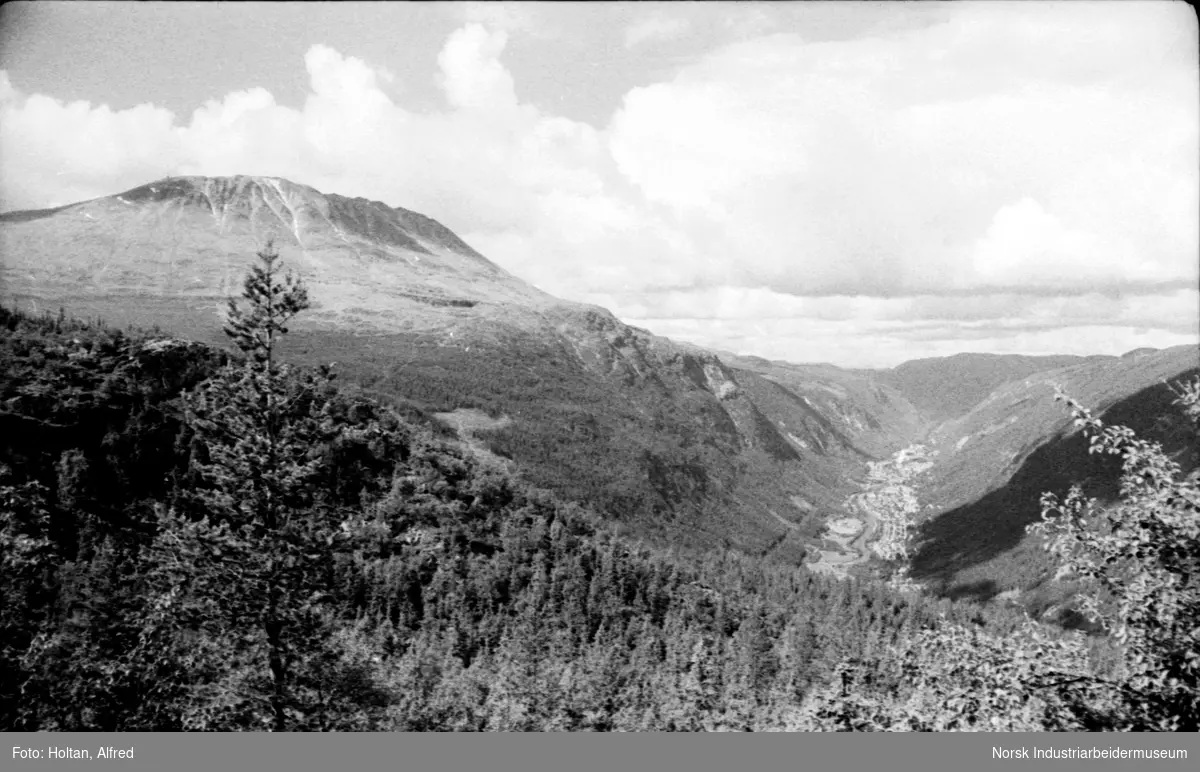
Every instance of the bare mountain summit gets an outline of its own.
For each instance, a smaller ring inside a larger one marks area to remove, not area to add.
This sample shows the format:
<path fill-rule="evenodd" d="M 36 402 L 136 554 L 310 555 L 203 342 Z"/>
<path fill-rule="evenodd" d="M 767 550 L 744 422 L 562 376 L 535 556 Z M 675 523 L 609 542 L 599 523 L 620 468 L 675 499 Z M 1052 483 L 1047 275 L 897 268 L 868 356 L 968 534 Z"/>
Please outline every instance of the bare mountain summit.
<path fill-rule="evenodd" d="M 527 308 L 544 307 L 557 301 L 488 261 L 438 222 L 419 214 L 372 201 L 329 194 L 279 178 L 239 176 L 219 178 L 171 177 L 118 194 L 49 210 L 0 214 L 0 246 L 5 256 L 0 279 L 7 297 L 29 295 L 47 300 L 129 295 L 188 300 L 192 305 L 218 308 L 226 297 L 237 293 L 247 266 L 267 238 L 275 239 L 288 264 L 307 280 L 316 305 L 314 318 L 335 326 L 380 331 L 410 330 L 426 307 L 469 308 L 479 304 L 517 304 Z"/>

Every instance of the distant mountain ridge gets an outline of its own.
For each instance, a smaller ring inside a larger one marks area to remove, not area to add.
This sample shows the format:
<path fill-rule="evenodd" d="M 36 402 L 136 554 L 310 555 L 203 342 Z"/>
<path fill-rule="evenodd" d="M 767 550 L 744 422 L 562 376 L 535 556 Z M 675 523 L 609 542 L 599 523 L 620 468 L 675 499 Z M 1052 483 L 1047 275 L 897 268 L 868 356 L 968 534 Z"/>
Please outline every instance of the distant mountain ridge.
<path fill-rule="evenodd" d="M 1100 355 L 1086 357 L 1066 355 L 1038 356 L 963 353 L 945 357 L 911 360 L 879 374 L 878 379 L 892 386 L 932 421 L 937 422 L 964 414 L 1004 383 L 1024 378 L 1039 372 L 1113 358 Z"/>

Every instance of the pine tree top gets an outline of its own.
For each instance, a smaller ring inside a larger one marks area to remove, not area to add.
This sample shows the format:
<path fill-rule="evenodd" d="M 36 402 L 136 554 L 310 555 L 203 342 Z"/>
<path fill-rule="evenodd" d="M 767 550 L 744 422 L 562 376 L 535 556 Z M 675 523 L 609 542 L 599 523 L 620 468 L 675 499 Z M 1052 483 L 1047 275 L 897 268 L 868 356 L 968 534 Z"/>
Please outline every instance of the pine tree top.
<path fill-rule="evenodd" d="M 311 306 L 306 286 L 300 278 L 291 272 L 283 273 L 279 253 L 271 239 L 257 254 L 259 264 L 251 267 L 243 283 L 242 299 L 249 305 L 244 310 L 234 298 L 229 299 L 224 331 L 253 362 L 271 364 L 276 337 L 288 333 L 286 324 L 299 313 Z"/>

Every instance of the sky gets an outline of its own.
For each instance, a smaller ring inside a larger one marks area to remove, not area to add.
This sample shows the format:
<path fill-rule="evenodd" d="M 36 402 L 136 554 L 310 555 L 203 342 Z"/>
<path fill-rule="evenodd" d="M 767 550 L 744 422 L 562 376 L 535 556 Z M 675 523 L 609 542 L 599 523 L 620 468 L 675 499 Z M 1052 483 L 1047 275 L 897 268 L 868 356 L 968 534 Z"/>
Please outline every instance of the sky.
<path fill-rule="evenodd" d="M 1200 342 L 1200 81 L 1196 15 L 1187 3 L 1150 0 L 967 2 L 448 3 L 9 3 L 0 7 L 0 210 L 43 208 L 120 192 L 167 175 L 267 175 L 417 211 L 437 219 L 502 267 L 558 297 L 602 305 L 628 323 L 709 348 L 791 361 L 885 368 L 909 359 L 958 353 L 1103 354 Z"/>

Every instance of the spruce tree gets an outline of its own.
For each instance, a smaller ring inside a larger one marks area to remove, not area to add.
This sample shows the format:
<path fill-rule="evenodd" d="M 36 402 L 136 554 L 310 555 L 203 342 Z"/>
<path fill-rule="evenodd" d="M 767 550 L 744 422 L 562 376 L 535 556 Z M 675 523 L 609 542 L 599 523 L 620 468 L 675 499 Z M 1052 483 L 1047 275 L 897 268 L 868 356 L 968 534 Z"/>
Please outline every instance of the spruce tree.
<path fill-rule="evenodd" d="M 277 345 L 290 320 L 309 306 L 307 290 L 292 274 L 281 275 L 277 252 L 269 242 L 243 283 L 244 306 L 230 299 L 225 331 L 243 355 L 184 397 L 185 413 L 198 452 L 192 461 L 200 519 L 176 512 L 164 513 L 156 543 L 157 579 L 163 597 L 146 640 L 175 645 L 187 641 L 192 668 L 189 706 L 183 721 L 184 728 L 293 730 L 341 728 L 336 707 L 338 655 L 330 646 L 331 553 L 340 536 L 339 519 L 314 496 L 314 483 L 322 468 L 323 454 L 338 432 L 329 412 L 330 377 L 327 371 L 300 374 L 278 361 Z"/>

